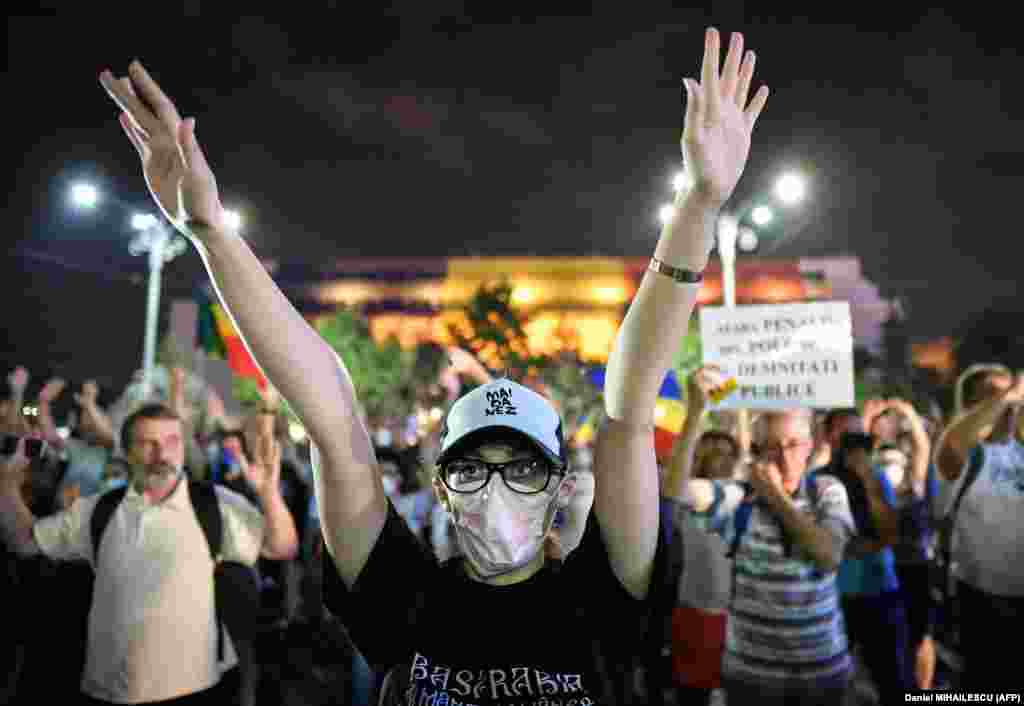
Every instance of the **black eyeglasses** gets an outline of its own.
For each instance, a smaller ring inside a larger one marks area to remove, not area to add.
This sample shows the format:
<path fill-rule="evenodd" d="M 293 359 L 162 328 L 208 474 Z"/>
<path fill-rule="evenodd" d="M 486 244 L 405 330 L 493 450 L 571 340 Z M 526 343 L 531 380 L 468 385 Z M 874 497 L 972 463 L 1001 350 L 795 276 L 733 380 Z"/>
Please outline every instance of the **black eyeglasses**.
<path fill-rule="evenodd" d="M 543 492 L 548 486 L 553 475 L 564 476 L 564 470 L 554 468 L 546 460 L 535 458 L 513 460 L 505 463 L 490 463 L 477 459 L 458 459 L 447 464 L 442 470 L 441 477 L 444 484 L 452 492 L 465 494 L 477 492 L 488 484 L 493 473 L 498 472 L 506 486 L 517 493 L 527 495 Z"/>

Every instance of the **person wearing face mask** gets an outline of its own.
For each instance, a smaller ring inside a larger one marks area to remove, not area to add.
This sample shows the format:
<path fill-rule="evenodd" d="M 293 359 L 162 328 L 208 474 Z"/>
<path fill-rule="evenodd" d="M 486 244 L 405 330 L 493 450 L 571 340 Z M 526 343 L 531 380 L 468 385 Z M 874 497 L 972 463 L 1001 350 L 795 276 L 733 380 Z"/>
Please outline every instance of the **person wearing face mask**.
<path fill-rule="evenodd" d="M 424 540 L 425 528 L 430 518 L 434 502 L 433 493 L 430 488 L 419 488 L 414 476 L 406 475 L 403 466 L 403 456 L 390 448 L 379 448 L 374 452 L 378 458 L 382 484 L 386 495 L 417 539 Z"/>
<path fill-rule="evenodd" d="M 689 478 L 723 482 L 734 480 L 741 454 L 739 444 L 731 434 L 715 430 L 701 432 L 703 419 L 710 403 L 710 395 L 727 381 L 714 366 L 704 366 L 689 377 L 687 391 L 687 412 L 683 428 L 662 481 L 662 501 L 667 518 L 662 521 L 675 534 L 670 546 L 670 583 L 674 582 L 669 604 L 657 616 L 652 629 L 654 642 L 648 664 L 650 704 L 661 704 L 666 687 L 674 687 L 680 704 L 710 704 L 714 690 L 721 687 L 721 666 L 725 643 L 726 621 L 731 585 L 731 565 L 720 536 L 704 531 L 685 502 L 687 482 Z M 667 647 L 668 663 L 661 657 Z"/>
<path fill-rule="evenodd" d="M 895 492 L 886 474 L 873 463 L 874 438 L 863 432 L 859 417 L 850 417 L 829 465 L 814 472 L 815 477 L 830 477 L 838 479 L 846 489 L 858 534 L 848 544 L 837 578 L 851 648 L 859 647 L 861 657 L 879 693 L 884 695 L 912 688 L 913 676 L 909 663 L 909 634 L 905 607 L 895 566 L 893 547 L 899 541 L 900 527 Z"/>
<path fill-rule="evenodd" d="M 595 633 L 613 634 L 623 642 L 643 627 L 651 587 L 658 584 L 660 547 L 658 481 L 654 441 L 654 412 L 660 388 L 693 311 L 715 239 L 716 226 L 746 167 L 754 127 L 768 99 L 767 86 L 751 92 L 755 60 L 740 33 L 733 33 L 723 62 L 720 32 L 710 27 L 704 35 L 704 56 L 699 79 L 685 78 L 686 107 L 680 144 L 692 187 L 676 193 L 674 218 L 665 225 L 608 357 L 604 398 L 608 421 L 599 433 L 594 458 L 594 509 L 579 544 L 562 565 L 546 561 L 543 542 L 558 508 L 571 495 L 560 419 L 549 401 L 510 380 L 498 380 L 470 392 L 450 406 L 434 487 L 452 516 L 463 557 L 442 566 L 410 532 L 385 495 L 353 382 L 342 359 L 294 308 L 226 216 L 216 178 L 198 141 L 195 118 L 185 118 L 140 62 L 132 62 L 126 77 L 103 71 L 99 82 L 121 110 L 121 126 L 139 154 L 150 193 L 167 218 L 198 248 L 222 303 L 263 372 L 296 412 L 309 434 L 325 544 L 324 599 L 371 662 L 405 678 L 405 703 L 473 703 L 479 706 L 552 700 L 584 706 L 607 702 L 589 658 Z"/>
<path fill-rule="evenodd" d="M 337 571 L 325 566 L 325 603 L 341 618 L 358 649 L 377 670 L 388 671 L 397 664 L 404 687 L 417 695 L 444 692 L 454 699 L 478 703 L 499 703 L 522 696 L 565 694 L 594 702 L 600 695 L 599 680 L 590 661 L 594 642 L 638 627 L 644 615 L 643 604 L 635 600 L 615 577 L 589 506 L 594 492 L 576 492 L 577 479 L 569 470 L 560 417 L 546 398 L 512 380 L 498 379 L 467 394 L 451 406 L 443 430 L 432 486 L 454 529 L 459 555 L 439 565 L 402 519 L 395 503 L 399 473 L 382 462 L 381 483 L 389 493 L 388 518 L 373 553 L 354 587 L 344 587 Z M 480 621 L 491 636 L 484 642 L 473 640 L 465 629 L 452 630 L 453 621 Z M 557 532 L 557 556 L 549 551 L 556 512 L 562 510 L 569 519 Z M 535 640 L 537 629 L 557 624 L 560 640 Z M 388 565 L 400 565 L 410 580 L 396 582 Z M 389 613 L 368 609 L 387 604 Z"/>

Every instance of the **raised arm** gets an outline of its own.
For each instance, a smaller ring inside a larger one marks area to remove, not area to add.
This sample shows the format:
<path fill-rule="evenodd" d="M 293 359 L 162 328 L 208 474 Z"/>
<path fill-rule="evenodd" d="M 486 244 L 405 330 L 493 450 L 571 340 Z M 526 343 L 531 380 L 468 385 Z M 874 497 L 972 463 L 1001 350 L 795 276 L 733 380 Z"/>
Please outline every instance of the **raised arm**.
<path fill-rule="evenodd" d="M 936 444 L 935 461 L 938 472 L 947 481 L 952 482 L 958 479 L 971 449 L 982 441 L 985 431 L 994 427 L 1010 405 L 1024 400 L 1024 376 L 1020 376 L 1011 387 L 976 405 L 952 421 L 942 434 Z"/>
<path fill-rule="evenodd" d="M 7 406 L 7 412 L 4 419 L 0 420 L 6 433 L 21 435 L 30 431 L 23 417 L 24 396 L 30 377 L 26 368 L 19 366 L 7 376 L 11 396 Z"/>
<path fill-rule="evenodd" d="M 647 271 L 618 333 L 606 372 L 605 403 L 609 421 L 600 434 L 595 455 L 595 513 L 601 527 L 612 567 L 621 583 L 637 598 L 647 595 L 657 543 L 659 519 L 658 480 L 653 439 L 653 411 L 659 389 L 689 319 L 699 291 L 699 283 L 684 283 L 664 274 Z M 766 101 L 767 89 L 762 87 L 748 106 L 748 97 L 755 59 L 750 51 L 743 62 L 743 37 L 734 33 L 724 67 L 720 70 L 720 37 L 714 28 L 706 32 L 701 82 L 685 79 L 687 100 L 682 143 L 685 165 L 695 186 L 676 197 L 676 215 L 663 229 L 653 256 L 665 266 L 700 274 L 707 265 L 719 212 L 732 193 L 744 169 L 750 147 L 750 133 Z"/>
<path fill-rule="evenodd" d="M 24 501 L 22 489 L 25 479 L 25 474 L 31 463 L 24 453 L 25 439 L 18 439 L 16 453 L 0 461 L 0 528 L 5 542 L 11 551 L 20 556 L 30 556 L 40 553 L 32 532 L 36 519 Z"/>
<path fill-rule="evenodd" d="M 65 442 L 58 432 L 52 411 L 52 403 L 59 397 L 65 386 L 65 381 L 58 378 L 48 380 L 37 396 L 39 430 L 43 438 L 52 446 L 59 450 L 64 448 Z"/>
<path fill-rule="evenodd" d="M 354 388 L 343 362 L 289 302 L 244 240 L 227 226 L 215 178 L 196 139 L 194 119 L 182 120 L 175 106 L 138 62 L 133 63 L 126 78 L 117 79 L 105 71 L 100 81 L 122 110 L 121 124 L 140 156 L 150 192 L 169 220 L 194 243 L 201 256 L 220 299 L 257 364 L 299 416 L 314 442 L 313 460 L 317 495 L 325 539 L 343 580 L 351 586 L 362 569 L 386 519 L 386 499 L 376 473 L 372 442 L 358 415 Z"/>
<path fill-rule="evenodd" d="M 929 463 L 931 459 L 931 443 L 927 431 L 921 418 L 913 406 L 904 400 L 895 399 L 888 401 L 889 408 L 904 417 L 908 421 L 913 446 L 910 467 L 910 477 L 914 495 L 920 498 L 925 497 Z"/>
<path fill-rule="evenodd" d="M 722 383 L 706 365 L 694 373 L 688 380 L 687 411 L 682 432 L 673 449 L 672 457 L 664 474 L 662 485 L 662 495 L 669 498 L 674 498 L 684 502 L 698 512 L 705 512 L 713 504 L 714 492 L 711 482 L 705 479 L 696 479 L 692 477 L 697 441 L 700 435 L 703 417 L 707 407 L 709 391 Z"/>
<path fill-rule="evenodd" d="M 81 392 L 75 395 L 75 399 L 80 409 L 80 423 L 87 427 L 95 443 L 108 449 L 115 449 L 116 441 L 112 422 L 109 417 L 98 405 L 99 388 L 96 382 L 89 380 L 82 385 Z"/>

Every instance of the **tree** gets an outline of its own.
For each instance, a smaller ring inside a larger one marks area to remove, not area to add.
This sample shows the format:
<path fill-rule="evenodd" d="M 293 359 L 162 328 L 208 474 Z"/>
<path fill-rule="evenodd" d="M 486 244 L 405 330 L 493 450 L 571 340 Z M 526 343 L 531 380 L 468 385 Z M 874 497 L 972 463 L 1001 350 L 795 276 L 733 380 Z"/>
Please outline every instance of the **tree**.
<path fill-rule="evenodd" d="M 540 378 L 557 407 L 566 427 L 563 431 L 566 440 L 574 437 L 579 426 L 584 420 L 599 418 L 604 409 L 603 392 L 588 379 L 587 366 L 580 360 L 575 352 L 568 352 L 546 361 L 540 371 Z"/>
<path fill-rule="evenodd" d="M 506 278 L 494 283 L 481 285 L 463 309 L 469 328 L 468 333 L 457 326 L 449 325 L 449 333 L 456 345 L 476 355 L 482 362 L 493 370 L 506 371 L 513 378 L 520 379 L 537 374 L 544 363 L 544 357 L 530 355 L 527 337 L 521 315 L 512 305 L 512 286 Z"/>
<path fill-rule="evenodd" d="M 341 357 L 351 377 L 356 394 L 369 417 L 411 414 L 412 402 L 410 391 L 415 357 L 415 352 L 403 351 L 395 338 L 379 345 L 371 336 L 369 326 L 364 316 L 350 308 L 343 308 L 318 323 L 317 330 L 324 339 Z"/>
<path fill-rule="evenodd" d="M 690 320 L 688 330 L 681 338 L 680 344 L 673 360 L 673 369 L 676 373 L 678 381 L 685 394 L 686 379 L 703 365 L 703 350 L 698 317 L 694 316 Z"/>

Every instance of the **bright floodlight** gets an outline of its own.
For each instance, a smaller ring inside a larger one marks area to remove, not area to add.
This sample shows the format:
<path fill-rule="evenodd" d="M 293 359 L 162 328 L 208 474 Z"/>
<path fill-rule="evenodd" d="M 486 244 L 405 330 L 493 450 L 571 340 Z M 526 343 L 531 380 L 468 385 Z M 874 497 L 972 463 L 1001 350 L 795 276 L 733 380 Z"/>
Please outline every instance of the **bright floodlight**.
<path fill-rule="evenodd" d="M 805 181 L 802 176 L 794 173 L 790 173 L 782 176 L 778 181 L 776 185 L 776 194 L 781 201 L 788 205 L 796 204 L 804 198 L 806 191 L 806 186 Z"/>
<path fill-rule="evenodd" d="M 133 216 L 131 224 L 133 229 L 141 231 L 147 230 L 157 224 L 157 219 L 153 214 L 139 213 Z"/>
<path fill-rule="evenodd" d="M 676 211 L 675 207 L 670 204 L 663 205 L 659 212 L 659 219 L 663 225 L 666 225 L 672 221 L 675 216 Z"/>
<path fill-rule="evenodd" d="M 752 213 L 752 219 L 755 224 L 759 226 L 763 226 L 771 222 L 774 214 L 771 209 L 766 206 L 757 206 Z"/>
<path fill-rule="evenodd" d="M 692 188 L 692 181 L 688 173 L 684 171 L 680 171 L 673 179 L 673 187 L 676 192 L 680 192 Z"/>
<path fill-rule="evenodd" d="M 74 205 L 80 208 L 89 209 L 95 207 L 99 199 L 99 194 L 97 189 L 90 184 L 82 183 L 72 185 L 71 196 Z"/>
<path fill-rule="evenodd" d="M 241 214 L 237 211 L 229 210 L 225 212 L 225 220 L 228 227 L 235 231 L 240 230 L 242 223 Z"/>
<path fill-rule="evenodd" d="M 751 228 L 740 228 L 737 244 L 741 251 L 747 252 L 751 252 L 757 248 L 758 244 L 758 237 L 756 232 Z"/>

